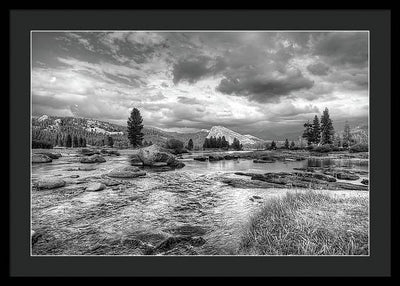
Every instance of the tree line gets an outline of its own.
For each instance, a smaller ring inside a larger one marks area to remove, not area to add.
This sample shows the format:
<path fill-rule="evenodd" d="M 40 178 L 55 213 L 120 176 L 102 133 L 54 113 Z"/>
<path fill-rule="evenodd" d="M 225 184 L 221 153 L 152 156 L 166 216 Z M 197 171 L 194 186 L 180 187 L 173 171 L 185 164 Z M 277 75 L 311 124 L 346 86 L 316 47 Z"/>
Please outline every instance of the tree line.
<path fill-rule="evenodd" d="M 320 120 L 316 114 L 311 124 L 308 120 L 304 125 L 304 131 L 302 137 L 306 139 L 309 146 L 313 144 L 320 145 L 333 144 L 334 138 L 334 134 L 335 134 L 331 118 L 330 117 L 328 108 L 325 108 L 321 116 Z"/>
<path fill-rule="evenodd" d="M 357 143 L 351 132 L 350 126 L 346 120 L 345 124 L 344 129 L 341 136 L 338 132 L 335 132 L 332 121 L 330 117 L 328 108 L 325 108 L 322 114 L 320 120 L 316 114 L 312 123 L 308 120 L 304 125 L 304 131 L 301 138 L 305 138 L 308 146 L 315 145 L 320 146 L 327 145 L 331 145 L 339 147 L 343 147 L 348 148 Z"/>

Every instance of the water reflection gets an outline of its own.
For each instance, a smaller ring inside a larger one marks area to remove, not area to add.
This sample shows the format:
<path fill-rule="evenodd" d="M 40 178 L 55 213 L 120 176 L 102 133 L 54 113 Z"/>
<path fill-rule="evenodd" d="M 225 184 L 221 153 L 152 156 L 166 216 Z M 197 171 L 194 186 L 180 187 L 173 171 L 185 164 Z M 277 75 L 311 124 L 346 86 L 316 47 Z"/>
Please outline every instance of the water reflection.
<path fill-rule="evenodd" d="M 306 161 L 305 167 L 333 167 L 350 168 L 354 168 L 364 170 L 368 170 L 368 160 L 352 159 L 346 159 L 324 158 L 308 158 Z"/>

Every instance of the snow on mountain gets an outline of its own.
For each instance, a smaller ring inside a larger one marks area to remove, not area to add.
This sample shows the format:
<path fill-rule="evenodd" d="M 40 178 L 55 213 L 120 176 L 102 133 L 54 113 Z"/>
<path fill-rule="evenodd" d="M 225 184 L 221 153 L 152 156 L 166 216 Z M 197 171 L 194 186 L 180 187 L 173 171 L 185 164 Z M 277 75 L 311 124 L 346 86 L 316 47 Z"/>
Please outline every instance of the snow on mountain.
<path fill-rule="evenodd" d="M 243 135 L 233 131 L 225 127 L 221 126 L 213 126 L 209 132 L 209 133 L 206 138 L 215 137 L 221 137 L 225 136 L 225 138 L 230 144 L 233 143 L 234 139 L 235 138 L 239 140 L 241 144 L 246 145 L 250 145 L 260 143 L 265 141 L 261 139 L 251 135 Z"/>
<path fill-rule="evenodd" d="M 41 122 L 44 121 L 50 118 L 49 117 L 48 115 L 43 115 L 41 116 L 37 119 L 40 123 Z"/>

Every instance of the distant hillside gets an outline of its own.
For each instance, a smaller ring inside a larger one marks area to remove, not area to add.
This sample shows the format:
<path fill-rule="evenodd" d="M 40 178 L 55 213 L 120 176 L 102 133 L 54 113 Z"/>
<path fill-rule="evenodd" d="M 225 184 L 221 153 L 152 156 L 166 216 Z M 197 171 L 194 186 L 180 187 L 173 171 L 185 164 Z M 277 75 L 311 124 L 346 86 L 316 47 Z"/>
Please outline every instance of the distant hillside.
<path fill-rule="evenodd" d="M 115 146 L 122 147 L 129 147 L 129 142 L 127 136 L 127 131 L 125 126 L 110 123 L 98 120 L 84 118 L 68 117 L 62 117 L 44 115 L 32 118 L 32 139 L 51 143 L 55 146 L 62 144 L 66 139 L 67 135 L 85 138 L 89 145 L 102 145 L 106 143 L 108 135 L 113 137 Z M 246 147 L 261 147 L 266 141 L 249 134 L 243 135 L 222 126 L 213 126 L 210 130 L 204 129 L 197 132 L 188 133 L 170 132 L 149 126 L 143 126 L 144 142 L 162 145 L 169 139 L 176 139 L 182 141 L 186 145 L 191 138 L 194 144 L 195 149 L 202 148 L 205 138 L 225 136 L 226 140 L 231 144 L 235 138 L 239 140 L 242 145 Z"/>
<path fill-rule="evenodd" d="M 143 128 L 144 138 L 145 141 L 150 142 L 161 145 L 165 143 L 169 139 L 176 139 L 182 141 L 186 146 L 190 139 L 192 139 L 195 147 L 201 148 L 206 137 L 208 132 L 203 130 L 198 132 L 192 133 L 187 133 L 169 132 L 153 127 L 146 126 Z"/>
<path fill-rule="evenodd" d="M 234 138 L 238 139 L 243 146 L 249 146 L 258 145 L 264 143 L 264 140 L 248 134 L 247 135 L 243 135 L 233 131 L 225 127 L 221 126 L 213 126 L 207 136 L 207 138 L 214 137 L 219 138 L 217 137 L 222 137 L 224 136 L 227 141 L 231 144 L 233 143 L 234 139 Z"/>
<path fill-rule="evenodd" d="M 32 118 L 32 139 L 51 143 L 54 146 L 60 145 L 60 140 L 64 142 L 67 135 L 86 138 L 88 145 L 102 145 L 107 140 L 107 136 L 112 136 L 116 146 L 123 147 L 128 147 L 129 143 L 127 136 L 127 131 L 125 126 L 110 123 L 98 120 L 84 118 L 51 116 L 45 115 Z M 144 126 L 142 131 L 144 134 L 144 141 L 162 145 L 169 139 L 177 139 L 187 144 L 190 138 L 192 139 L 195 147 L 202 147 L 204 140 L 208 133 L 205 129 L 195 133 L 186 133 L 170 132 L 164 131 L 158 128 L 148 126 Z"/>

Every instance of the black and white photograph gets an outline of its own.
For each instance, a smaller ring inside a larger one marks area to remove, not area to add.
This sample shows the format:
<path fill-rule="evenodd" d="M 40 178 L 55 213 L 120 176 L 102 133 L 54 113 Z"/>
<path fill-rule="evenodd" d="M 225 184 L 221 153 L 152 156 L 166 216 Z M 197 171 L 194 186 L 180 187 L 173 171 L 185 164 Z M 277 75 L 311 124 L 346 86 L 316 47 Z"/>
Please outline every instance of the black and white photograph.
<path fill-rule="evenodd" d="M 31 256 L 370 256 L 370 44 L 369 30 L 32 30 L 30 34 L 31 119 L 30 210 Z"/>

